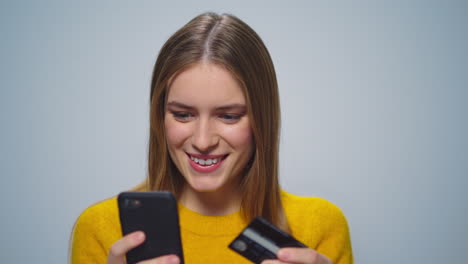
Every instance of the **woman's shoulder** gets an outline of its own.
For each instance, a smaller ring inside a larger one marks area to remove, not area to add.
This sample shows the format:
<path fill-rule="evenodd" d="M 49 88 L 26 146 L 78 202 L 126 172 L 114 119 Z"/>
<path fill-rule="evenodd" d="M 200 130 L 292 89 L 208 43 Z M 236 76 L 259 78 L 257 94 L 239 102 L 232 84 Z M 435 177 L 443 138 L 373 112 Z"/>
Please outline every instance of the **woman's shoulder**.
<path fill-rule="evenodd" d="M 115 229 L 116 225 L 119 225 L 117 198 L 116 197 L 112 197 L 107 199 L 97 202 L 85 209 L 79 216 L 75 224 L 74 231 L 81 231 L 85 230 L 89 231 L 94 230 L 105 230 L 110 228 Z"/>
<path fill-rule="evenodd" d="M 315 247 L 320 241 L 320 240 L 336 232 L 345 234 L 349 232 L 346 218 L 341 209 L 333 203 L 325 199 L 317 197 L 305 197 L 292 194 L 282 191 L 282 200 L 285 213 L 292 232 L 299 237 L 312 244 L 308 246 Z"/>
<path fill-rule="evenodd" d="M 104 218 L 116 215 L 118 215 L 117 197 L 112 197 L 95 203 L 90 206 L 83 211 L 80 215 L 78 219 L 79 220 L 98 220 L 98 218 Z"/>
<path fill-rule="evenodd" d="M 342 214 L 341 210 L 338 206 L 331 202 L 323 198 L 317 197 L 312 197 L 300 196 L 289 193 L 283 190 L 281 193 L 282 200 L 285 210 L 299 210 L 303 213 L 316 213 L 320 212 L 320 214 Z"/>

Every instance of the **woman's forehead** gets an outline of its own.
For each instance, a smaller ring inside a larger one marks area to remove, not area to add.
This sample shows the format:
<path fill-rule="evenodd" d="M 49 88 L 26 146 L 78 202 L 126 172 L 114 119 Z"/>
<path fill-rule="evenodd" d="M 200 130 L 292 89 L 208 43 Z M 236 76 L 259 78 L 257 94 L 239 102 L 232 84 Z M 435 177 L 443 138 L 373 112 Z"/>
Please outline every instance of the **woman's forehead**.
<path fill-rule="evenodd" d="M 199 63 L 185 69 L 175 76 L 170 85 L 167 98 L 167 102 L 175 101 L 179 103 L 190 105 L 196 105 L 200 104 L 205 105 L 210 105 L 219 107 L 223 105 L 240 104 L 245 104 L 245 97 L 242 88 L 237 80 L 226 68 L 212 63 Z"/>

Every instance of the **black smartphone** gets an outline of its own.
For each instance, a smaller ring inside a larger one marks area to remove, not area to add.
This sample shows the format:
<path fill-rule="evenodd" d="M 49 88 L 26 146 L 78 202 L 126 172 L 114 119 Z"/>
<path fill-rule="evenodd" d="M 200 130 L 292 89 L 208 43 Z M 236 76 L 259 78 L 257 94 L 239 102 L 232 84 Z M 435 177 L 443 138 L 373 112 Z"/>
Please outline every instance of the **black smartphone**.
<path fill-rule="evenodd" d="M 291 235 L 281 230 L 263 218 L 257 217 L 230 243 L 229 248 L 240 254 L 254 263 L 260 263 L 264 260 L 269 259 L 277 259 L 276 256 L 280 248 L 287 247 L 297 247 L 306 248 L 307 246 L 297 240 Z"/>
<path fill-rule="evenodd" d="M 159 191 L 160 192 L 122 192 L 118 197 L 119 213 L 123 236 L 135 231 L 144 231 L 146 239 L 142 244 L 126 253 L 127 263 L 132 264 L 144 260 L 170 254 L 174 254 L 178 255 L 182 264 L 184 263 L 179 224 L 178 210 L 177 203 L 172 193 Z"/>

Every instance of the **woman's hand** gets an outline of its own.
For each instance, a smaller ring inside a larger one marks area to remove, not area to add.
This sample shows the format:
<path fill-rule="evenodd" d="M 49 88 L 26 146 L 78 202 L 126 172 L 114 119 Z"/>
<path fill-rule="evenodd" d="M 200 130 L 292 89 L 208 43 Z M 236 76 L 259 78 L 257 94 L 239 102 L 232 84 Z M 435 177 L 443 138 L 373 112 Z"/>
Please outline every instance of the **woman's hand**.
<path fill-rule="evenodd" d="M 311 249 L 307 248 L 282 248 L 277 255 L 278 259 L 274 260 L 266 260 L 261 263 L 264 264 L 281 264 L 285 263 L 304 264 L 332 264 L 331 260 L 319 253 Z"/>
<path fill-rule="evenodd" d="M 126 264 L 125 258 L 125 254 L 130 250 L 136 247 L 145 241 L 145 234 L 140 231 L 136 231 L 125 236 L 116 242 L 112 245 L 107 260 L 107 264 Z M 179 264 L 180 262 L 179 258 L 175 255 L 167 255 L 160 257 L 139 262 L 139 264 Z"/>

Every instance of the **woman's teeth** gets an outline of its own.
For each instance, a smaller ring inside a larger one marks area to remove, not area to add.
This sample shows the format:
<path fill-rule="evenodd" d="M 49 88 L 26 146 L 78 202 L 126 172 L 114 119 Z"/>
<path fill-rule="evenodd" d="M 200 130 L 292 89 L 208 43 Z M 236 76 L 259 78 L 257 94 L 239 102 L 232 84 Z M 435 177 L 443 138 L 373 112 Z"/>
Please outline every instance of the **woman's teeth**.
<path fill-rule="evenodd" d="M 209 165 L 216 164 L 220 159 L 221 158 L 211 159 L 205 159 L 207 160 L 197 158 L 190 156 L 190 159 L 194 161 L 194 162 L 199 164 L 202 165 Z"/>

